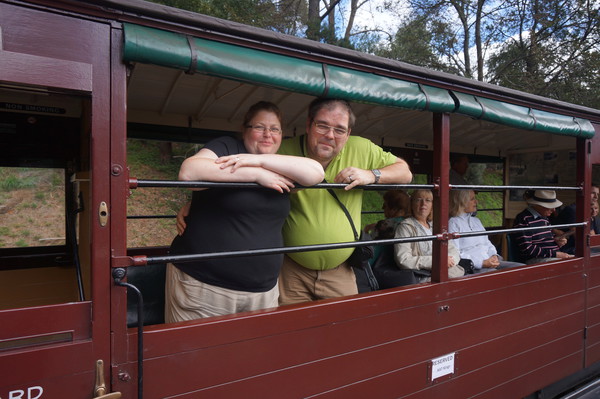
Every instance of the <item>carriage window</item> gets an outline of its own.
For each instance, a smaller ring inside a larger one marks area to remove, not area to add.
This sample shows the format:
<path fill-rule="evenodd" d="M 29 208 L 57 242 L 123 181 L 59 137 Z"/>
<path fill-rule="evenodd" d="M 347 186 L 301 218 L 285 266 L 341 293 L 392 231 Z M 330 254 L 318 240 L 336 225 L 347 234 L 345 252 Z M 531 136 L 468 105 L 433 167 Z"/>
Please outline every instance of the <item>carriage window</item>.
<path fill-rule="evenodd" d="M 4 248 L 17 247 L 31 247 L 65 245 L 66 241 L 65 204 L 65 188 L 64 170 L 60 169 L 40 168 L 0 168 L 0 212 L 2 219 L 2 225 L 0 229 L 0 247 Z"/>
<path fill-rule="evenodd" d="M 11 309 L 76 302 L 90 297 L 90 207 L 89 138 L 88 119 L 85 114 L 87 99 L 79 96 L 25 88 L 0 88 L 0 96 L 5 108 L 1 113 L 0 145 L 4 150 L 0 168 L 0 271 L 0 309 Z"/>

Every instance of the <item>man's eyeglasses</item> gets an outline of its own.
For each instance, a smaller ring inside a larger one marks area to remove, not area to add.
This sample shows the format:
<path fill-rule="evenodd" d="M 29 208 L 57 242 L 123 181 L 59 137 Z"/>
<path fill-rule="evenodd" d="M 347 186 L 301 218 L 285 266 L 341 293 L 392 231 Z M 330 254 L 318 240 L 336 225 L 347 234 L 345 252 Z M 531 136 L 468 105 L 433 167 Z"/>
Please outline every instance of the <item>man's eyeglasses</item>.
<path fill-rule="evenodd" d="M 315 131 L 319 134 L 323 135 L 328 134 L 332 129 L 334 134 L 334 135 L 340 137 L 345 136 L 348 132 L 348 130 L 343 128 L 335 127 L 327 125 L 326 124 L 313 122 L 315 127 Z"/>
<path fill-rule="evenodd" d="M 266 126 L 260 125 L 247 125 L 246 128 L 249 128 L 253 130 L 262 134 L 263 134 L 267 131 L 273 135 L 279 135 L 283 132 L 282 131 L 279 127 L 271 127 L 267 128 Z"/>

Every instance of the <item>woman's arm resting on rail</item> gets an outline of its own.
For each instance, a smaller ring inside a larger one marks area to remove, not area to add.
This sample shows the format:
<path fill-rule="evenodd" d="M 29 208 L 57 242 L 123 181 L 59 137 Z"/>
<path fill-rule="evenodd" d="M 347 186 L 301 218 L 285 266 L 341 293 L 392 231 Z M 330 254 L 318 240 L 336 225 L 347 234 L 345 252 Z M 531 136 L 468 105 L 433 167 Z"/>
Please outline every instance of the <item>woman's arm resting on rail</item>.
<path fill-rule="evenodd" d="M 311 186 L 321 182 L 324 177 L 324 171 L 322 166 L 315 160 L 305 157 L 292 156 L 273 154 L 240 154 L 221 157 L 216 160 L 216 164 L 220 164 L 221 169 L 229 169 L 232 174 L 244 167 L 261 167 L 286 177 L 304 186 Z"/>
<path fill-rule="evenodd" d="M 255 182 L 265 187 L 274 189 L 279 192 L 288 191 L 295 186 L 293 182 L 287 177 L 273 171 L 260 167 L 253 166 L 241 168 L 234 171 L 222 169 L 221 165 L 216 163 L 217 157 L 213 151 L 206 149 L 202 149 L 198 153 L 184 161 L 181 166 L 179 174 L 179 180 L 188 181 L 193 181 L 200 180 L 218 182 Z M 241 157 L 249 154 L 239 154 L 232 157 Z"/>

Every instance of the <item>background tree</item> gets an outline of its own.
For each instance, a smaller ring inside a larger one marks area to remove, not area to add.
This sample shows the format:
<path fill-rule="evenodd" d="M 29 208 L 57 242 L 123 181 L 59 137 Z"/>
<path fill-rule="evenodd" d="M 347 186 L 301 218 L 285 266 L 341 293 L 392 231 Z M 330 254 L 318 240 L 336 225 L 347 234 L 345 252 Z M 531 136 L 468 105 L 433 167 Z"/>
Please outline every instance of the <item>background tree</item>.
<path fill-rule="evenodd" d="M 439 59 L 440 64 L 445 66 L 445 70 L 453 70 L 463 76 L 484 81 L 485 59 L 487 51 L 498 35 L 496 20 L 503 12 L 505 5 L 489 0 L 409 0 L 413 13 L 411 19 L 427 21 L 425 27 L 430 33 L 432 48 Z"/>
<path fill-rule="evenodd" d="M 282 0 L 278 1 L 266 0 L 151 0 L 153 2 L 220 18 L 253 26 L 289 34 L 298 35 L 305 25 L 306 15 L 306 0 Z"/>
<path fill-rule="evenodd" d="M 598 2 L 587 1 L 535 0 L 512 0 L 511 5 L 511 12 L 506 14 L 504 26 L 520 27 L 519 31 L 515 34 L 508 29 L 505 33 L 506 39 L 496 54 L 488 59 L 489 81 L 500 85 L 562 100 L 598 108 L 600 91 L 598 76 L 600 72 L 600 19 Z"/>
<path fill-rule="evenodd" d="M 448 41 L 454 40 L 453 36 L 449 30 L 447 25 L 438 21 L 431 23 L 423 16 L 416 15 L 405 18 L 389 45 L 385 47 L 379 47 L 375 52 L 376 54 L 387 58 L 394 59 L 416 65 L 453 73 L 459 72 L 449 64 L 442 62 L 436 47 L 441 47 L 446 46 Z"/>

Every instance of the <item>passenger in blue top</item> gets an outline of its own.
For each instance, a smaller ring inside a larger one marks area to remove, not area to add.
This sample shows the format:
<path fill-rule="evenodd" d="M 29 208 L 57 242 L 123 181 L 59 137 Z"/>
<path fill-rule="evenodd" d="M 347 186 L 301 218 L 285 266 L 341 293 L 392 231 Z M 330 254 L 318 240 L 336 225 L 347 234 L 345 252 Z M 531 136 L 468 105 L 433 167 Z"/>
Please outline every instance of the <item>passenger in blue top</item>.
<path fill-rule="evenodd" d="M 500 268 L 504 268 L 522 265 L 522 263 L 504 261 L 498 253 L 496 248 L 486 235 L 463 237 L 454 240 L 454 244 L 459 250 L 461 259 L 470 259 L 473 263 L 474 272 L 480 272 L 491 271 Z M 478 232 L 485 231 L 483 224 L 475 215 L 477 210 L 477 200 L 474 190 L 452 190 L 450 193 L 450 217 L 447 230 L 452 233 Z"/>

